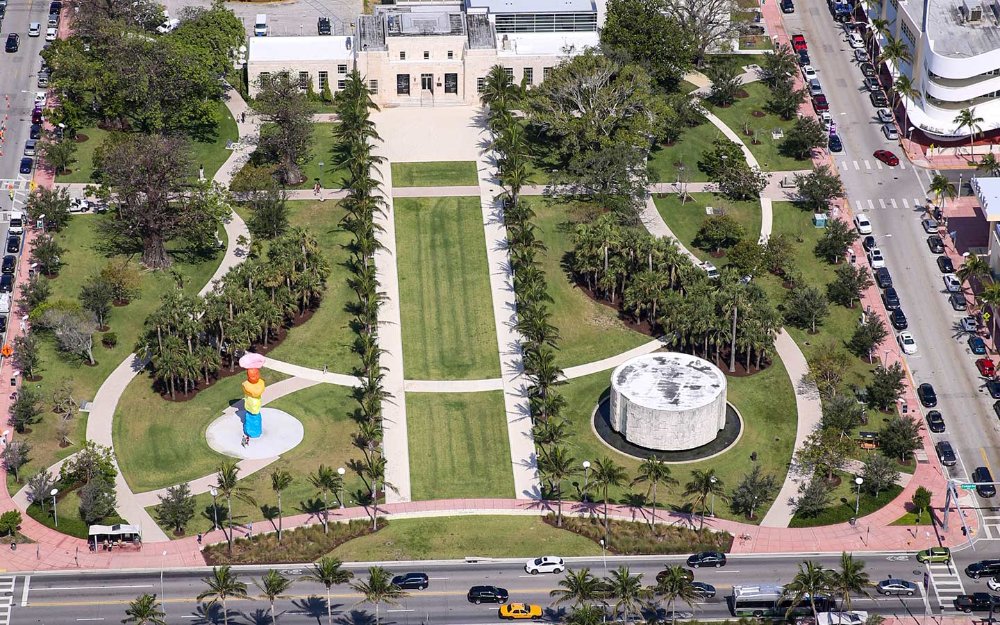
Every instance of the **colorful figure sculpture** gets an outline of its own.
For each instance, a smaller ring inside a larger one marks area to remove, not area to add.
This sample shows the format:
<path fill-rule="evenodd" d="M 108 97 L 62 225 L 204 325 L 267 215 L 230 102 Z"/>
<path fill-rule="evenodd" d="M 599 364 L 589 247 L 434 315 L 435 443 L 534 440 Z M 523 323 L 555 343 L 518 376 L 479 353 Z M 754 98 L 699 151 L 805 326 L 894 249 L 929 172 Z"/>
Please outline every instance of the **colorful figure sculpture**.
<path fill-rule="evenodd" d="M 244 394 L 244 406 L 245 414 L 243 426 L 244 434 L 250 438 L 260 437 L 262 432 L 262 420 L 261 416 L 262 396 L 266 386 L 260 375 L 260 368 L 264 363 L 264 357 L 254 353 L 247 353 L 240 360 L 240 366 L 247 370 L 247 380 L 242 383 L 242 387 Z"/>

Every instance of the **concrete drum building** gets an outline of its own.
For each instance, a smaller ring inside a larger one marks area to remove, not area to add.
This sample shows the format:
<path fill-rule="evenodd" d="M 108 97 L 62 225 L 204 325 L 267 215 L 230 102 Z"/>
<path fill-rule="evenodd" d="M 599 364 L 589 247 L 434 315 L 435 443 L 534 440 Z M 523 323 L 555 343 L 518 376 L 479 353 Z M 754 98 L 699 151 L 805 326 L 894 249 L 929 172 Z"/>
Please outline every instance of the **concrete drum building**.
<path fill-rule="evenodd" d="M 611 427 L 632 444 L 648 449 L 667 451 L 694 449 L 712 442 L 726 426 L 727 408 L 726 395 L 727 383 L 723 372 L 713 364 L 695 356 L 676 352 L 663 352 L 639 356 L 620 365 L 611 374 L 610 419 Z"/>

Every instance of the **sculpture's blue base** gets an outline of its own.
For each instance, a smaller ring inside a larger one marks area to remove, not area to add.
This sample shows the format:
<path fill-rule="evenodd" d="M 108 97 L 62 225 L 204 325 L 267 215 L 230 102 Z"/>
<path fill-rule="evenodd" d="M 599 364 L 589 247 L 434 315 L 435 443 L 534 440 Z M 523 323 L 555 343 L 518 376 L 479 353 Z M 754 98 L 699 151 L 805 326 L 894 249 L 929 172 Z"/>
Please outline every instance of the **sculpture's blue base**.
<path fill-rule="evenodd" d="M 261 436 L 262 432 L 262 418 L 260 413 L 254 414 L 246 412 L 243 427 L 244 425 L 244 433 L 251 438 L 257 438 Z"/>

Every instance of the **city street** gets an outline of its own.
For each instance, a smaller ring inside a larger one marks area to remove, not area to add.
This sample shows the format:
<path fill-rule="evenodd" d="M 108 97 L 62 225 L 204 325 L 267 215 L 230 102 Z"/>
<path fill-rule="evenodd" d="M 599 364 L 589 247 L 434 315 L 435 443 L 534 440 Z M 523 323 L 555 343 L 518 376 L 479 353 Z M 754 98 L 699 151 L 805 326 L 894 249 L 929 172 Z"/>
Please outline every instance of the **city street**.
<path fill-rule="evenodd" d="M 935 441 L 949 440 L 956 449 L 960 462 L 949 470 L 950 476 L 967 481 L 975 467 L 1000 468 L 1000 425 L 991 408 L 992 402 L 976 369 L 958 322 L 965 314 L 952 310 L 934 255 L 930 253 L 920 221 L 932 172 L 914 168 L 903 158 L 899 166 L 890 168 L 872 157 L 874 150 L 887 149 L 902 157 L 901 147 L 883 136 L 861 74 L 841 25 L 835 22 L 824 4 L 804 6 L 784 18 L 789 34 L 804 33 L 839 132 L 844 141 L 844 152 L 832 155 L 843 182 L 852 211 L 864 211 L 871 220 L 878 244 L 885 256 L 912 333 L 918 343 L 918 353 L 905 357 L 915 384 L 933 383 L 948 430 L 932 435 Z M 993 511 L 984 510 L 984 530 L 995 536 L 1000 519 Z M 910 412 L 926 413 L 923 407 L 908 406 Z M 984 508 L 990 504 L 987 500 L 978 499 Z"/>
<path fill-rule="evenodd" d="M 218 614 L 194 599 L 207 588 L 202 580 L 208 569 L 164 572 L 154 571 L 117 574 L 105 572 L 17 575 L 12 588 L 13 607 L 12 624 L 120 621 L 128 602 L 144 592 L 163 595 L 168 622 L 208 623 Z M 480 584 L 498 585 L 509 590 L 511 600 L 538 603 L 546 609 L 545 620 L 556 620 L 570 606 L 553 606 L 549 592 L 556 588 L 561 575 L 545 574 L 534 576 L 524 573 L 522 559 L 488 562 L 389 563 L 389 568 L 395 573 L 414 571 L 427 572 L 431 586 L 423 591 L 415 590 L 397 606 L 381 606 L 382 622 L 406 625 L 431 622 L 457 625 L 497 621 L 497 606 L 470 604 L 465 596 L 470 586 Z M 678 606 L 678 616 L 719 619 L 731 617 L 726 598 L 731 595 L 733 584 L 748 585 L 789 582 L 805 555 L 793 554 L 786 556 L 732 557 L 723 569 L 695 569 L 695 579 L 716 586 L 716 597 L 693 606 Z M 325 623 L 326 605 L 324 586 L 312 582 L 296 581 L 287 597 L 275 604 L 283 623 Z M 896 576 L 921 585 L 926 568 L 910 554 L 864 554 L 867 570 L 874 581 Z M 927 604 L 922 596 L 859 598 L 852 602 L 852 608 L 882 613 L 923 615 L 928 605 L 934 613 L 938 612 L 933 584 Z M 359 603 L 362 597 L 345 585 L 334 588 L 332 600 L 337 623 L 366 624 L 374 622 L 374 606 Z M 646 585 L 652 584 L 656 573 L 666 564 L 682 564 L 686 556 L 667 557 L 606 558 L 609 571 L 624 563 L 632 574 L 642 573 Z M 266 601 L 229 600 L 230 613 L 245 615 L 234 622 L 268 623 Z M 595 575 L 604 576 L 605 565 L 601 558 L 587 559 L 580 558 L 569 561 L 571 570 L 589 566 Z M 253 597 L 258 591 L 251 581 L 267 570 L 259 567 L 241 567 L 238 572 Z M 306 573 L 307 568 L 286 565 L 274 567 L 294 579 Z M 961 583 L 955 586 L 969 591 L 985 589 L 985 582 L 975 582 L 962 575 Z M 828 569 L 839 567 L 839 556 L 813 557 Z M 967 551 L 961 567 L 977 554 Z M 363 567 L 349 567 L 358 575 L 364 576 Z M 0 577 L 0 589 L 11 576 Z"/>

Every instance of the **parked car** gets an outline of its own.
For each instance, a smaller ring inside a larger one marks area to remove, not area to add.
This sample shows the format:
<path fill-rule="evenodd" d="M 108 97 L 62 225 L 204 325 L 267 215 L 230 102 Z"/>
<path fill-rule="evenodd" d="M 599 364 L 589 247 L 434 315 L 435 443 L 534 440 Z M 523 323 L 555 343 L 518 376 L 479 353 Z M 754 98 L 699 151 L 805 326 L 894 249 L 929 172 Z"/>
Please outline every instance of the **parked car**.
<path fill-rule="evenodd" d="M 862 72 L 865 77 L 869 77 L 876 76 L 877 72 L 874 66 L 871 62 L 860 63 L 860 68 Z"/>
<path fill-rule="evenodd" d="M 960 320 L 959 325 L 962 331 L 969 332 L 974 332 L 978 331 L 978 323 L 974 316 L 965 316 Z"/>
<path fill-rule="evenodd" d="M 507 602 L 509 598 L 509 594 L 506 589 L 494 586 L 484 586 L 473 586 L 469 591 L 467 597 L 469 602 L 477 604 L 486 603 L 497 603 L 502 604 Z"/>
<path fill-rule="evenodd" d="M 872 248 L 876 247 L 876 240 L 874 236 L 868 235 L 870 236 L 865 236 L 862 240 L 862 244 L 863 248 L 866 252 Z"/>
<path fill-rule="evenodd" d="M 0 315 L 0 334 L 1 334 L 7 330 L 7 324 L 8 320 L 6 315 Z"/>
<path fill-rule="evenodd" d="M 29 139 L 39 140 L 41 137 L 42 128 L 40 124 L 32 124 L 29 131 Z"/>
<path fill-rule="evenodd" d="M 938 266 L 940 271 L 945 274 L 950 274 L 954 272 L 954 266 L 951 260 L 948 256 L 939 256 L 936 260 Z"/>
<path fill-rule="evenodd" d="M 990 590 L 995 592 L 1000 591 L 1000 576 L 995 576 L 987 581 L 987 586 Z"/>
<path fill-rule="evenodd" d="M 952 273 L 942 276 L 943 281 L 947 291 L 954 293 L 958 293 L 962 291 L 962 282 Z"/>
<path fill-rule="evenodd" d="M 924 407 L 932 408 L 937 405 L 937 398 L 936 393 L 933 387 L 930 383 L 923 383 L 918 386 L 917 391 L 918 398 Z"/>
<path fill-rule="evenodd" d="M 888 100 L 884 93 L 880 91 L 876 92 L 871 92 L 869 95 L 870 100 L 872 105 L 877 108 L 884 108 L 889 106 Z"/>
<path fill-rule="evenodd" d="M 965 569 L 966 575 L 973 579 L 978 579 L 985 576 L 994 576 L 1000 574 L 1000 559 L 987 559 L 969 564 Z"/>
<path fill-rule="evenodd" d="M 907 331 L 903 331 L 897 337 L 900 347 L 905 354 L 911 355 L 917 353 L 917 344 L 912 334 Z"/>
<path fill-rule="evenodd" d="M 56 27 L 49 26 L 46 31 L 45 41 L 50 42 L 55 40 L 58 36 L 58 31 Z"/>
<path fill-rule="evenodd" d="M 825 95 L 820 94 L 813 97 L 812 100 L 814 108 L 817 112 L 829 111 L 829 104 L 827 99 Z"/>
<path fill-rule="evenodd" d="M 901 308 L 897 308 L 889 313 L 890 320 L 894 328 L 898 330 L 905 330 L 908 326 L 908 321 Z"/>
<path fill-rule="evenodd" d="M 885 260 L 881 251 L 877 246 L 868 251 L 867 257 L 872 268 L 876 269 L 885 266 Z"/>
<path fill-rule="evenodd" d="M 985 386 L 991 398 L 1000 400 L 1000 381 L 994 378 L 986 380 Z"/>
<path fill-rule="evenodd" d="M 878 120 L 883 123 L 892 123 L 894 120 L 893 116 L 890 110 L 885 108 L 881 108 L 877 110 L 876 116 Z"/>
<path fill-rule="evenodd" d="M 928 425 L 928 429 L 933 433 L 942 433 L 947 429 L 943 417 L 939 411 L 933 410 L 927 413 L 926 418 Z"/>
<path fill-rule="evenodd" d="M 876 150 L 873 154 L 874 158 L 892 167 L 899 165 L 899 159 L 892 151 L 886 150 Z"/>
<path fill-rule="evenodd" d="M 875 280 L 880 288 L 885 289 L 892 287 L 893 283 L 889 270 L 885 267 L 881 267 L 874 271 Z"/>
<path fill-rule="evenodd" d="M 843 150 L 843 143 L 838 134 L 833 134 L 829 136 L 828 143 L 828 147 L 831 152 L 838 153 Z"/>
<path fill-rule="evenodd" d="M 1000 605 L 1000 597 L 984 592 L 976 592 L 971 594 L 958 595 L 953 602 L 956 610 L 967 613 L 975 611 L 989 611 L 996 610 Z"/>
<path fill-rule="evenodd" d="M 545 556 L 527 561 L 525 565 L 525 571 L 530 574 L 547 573 L 560 573 L 565 570 L 565 563 L 563 559 L 555 556 Z"/>
<path fill-rule="evenodd" d="M 31 124 L 42 124 L 43 118 L 42 111 L 40 107 L 36 107 L 32 112 L 31 117 Z"/>
<path fill-rule="evenodd" d="M 936 235 L 933 235 L 927 238 L 927 243 L 929 248 L 932 253 L 939 254 L 943 254 L 945 250 L 944 243 L 940 236 Z"/>
<path fill-rule="evenodd" d="M 790 13 L 794 13 L 795 9 L 794 5 L 793 0 L 782 0 L 781 5 L 780 5 L 783 12 L 787 14 Z"/>
<path fill-rule="evenodd" d="M 936 219 L 930 218 L 926 218 L 921 221 L 921 225 L 927 234 L 938 234 L 940 225 Z"/>
<path fill-rule="evenodd" d="M 907 580 L 895 578 L 890 578 L 881 581 L 877 584 L 876 588 L 878 592 L 884 595 L 902 595 L 911 596 L 918 592 L 917 585 Z"/>
<path fill-rule="evenodd" d="M 881 85 L 877 77 L 866 77 L 864 80 L 864 85 L 868 91 L 873 92 L 881 91 Z"/>
<path fill-rule="evenodd" d="M 707 551 L 700 552 L 690 556 L 687 560 L 687 565 L 693 568 L 706 567 L 712 567 L 719 568 L 725 566 L 727 561 L 725 554 L 720 552 Z"/>
<path fill-rule="evenodd" d="M 882 299 L 887 311 L 892 311 L 900 308 L 900 301 L 896 289 L 892 287 L 888 287 L 882 294 Z"/>
<path fill-rule="evenodd" d="M 541 605 L 520 603 L 509 603 L 511 604 L 502 605 L 499 610 L 499 618 L 510 620 L 522 620 L 529 619 L 534 620 L 542 618 L 542 610 Z"/>
<path fill-rule="evenodd" d="M 804 35 L 800 34 L 794 34 L 791 38 L 791 42 L 792 46 L 795 51 L 801 51 L 808 50 L 808 46 Z"/>
<path fill-rule="evenodd" d="M 985 355 L 987 352 L 987 347 L 985 341 L 980 336 L 974 335 L 967 338 L 967 343 L 972 353 L 976 355 Z"/>
<path fill-rule="evenodd" d="M 993 409 L 999 420 L 1000 418 L 1000 401 L 996 401 L 993 405 Z"/>
<path fill-rule="evenodd" d="M 807 50 L 798 50 L 799 64 L 802 65 L 807 65 L 811 64 L 811 60 L 808 54 Z"/>
<path fill-rule="evenodd" d="M 882 132 L 887 140 L 896 141 L 899 137 L 898 132 L 894 123 L 886 123 L 882 125 Z"/>
<path fill-rule="evenodd" d="M 955 311 L 963 311 L 967 310 L 967 303 L 965 295 L 962 293 L 952 293 L 949 298 L 949 302 Z"/>
<path fill-rule="evenodd" d="M 859 63 L 864 63 L 870 60 L 868 52 L 864 49 L 854 49 L 854 55 L 855 61 Z"/>
<path fill-rule="evenodd" d="M 996 374 L 995 363 L 989 358 L 980 358 L 975 361 L 975 365 L 982 376 L 986 378 L 993 378 Z"/>
<path fill-rule="evenodd" d="M 14 274 L 4 274 L 0 276 L 0 293 L 11 293 L 13 289 L 14 279 Z"/>
<path fill-rule="evenodd" d="M 805 81 L 809 81 L 814 79 L 818 79 L 818 75 L 815 69 L 810 65 L 806 65 L 801 67 L 802 74 Z"/>
<path fill-rule="evenodd" d="M 19 169 L 19 173 L 27 175 L 27 174 L 31 174 L 34 164 L 34 159 L 30 157 L 24 157 L 20 159 Z"/>
<path fill-rule="evenodd" d="M 858 213 L 854 219 L 855 226 L 860 234 L 867 235 L 872 234 L 872 225 L 869 219 L 865 213 Z"/>
<path fill-rule="evenodd" d="M 332 33 L 330 19 L 327 17 L 319 17 L 317 27 L 318 31 L 318 35 L 324 36 L 325 35 L 331 35 Z"/>
<path fill-rule="evenodd" d="M 809 92 L 811 96 L 815 96 L 823 94 L 823 89 L 821 84 L 818 79 L 815 78 L 808 81 L 808 86 Z"/>
<path fill-rule="evenodd" d="M 21 237 L 14 235 L 10 235 L 12 236 L 8 236 L 6 246 L 6 252 L 9 254 L 15 254 L 19 253 L 21 244 Z"/>
<path fill-rule="evenodd" d="M 942 465 L 948 467 L 957 465 L 957 458 L 950 443 L 946 441 L 940 441 L 935 446 L 937 454 Z"/>
<path fill-rule="evenodd" d="M 972 474 L 972 479 L 976 486 L 976 491 L 979 496 L 985 498 L 993 498 L 996 494 L 996 486 L 993 484 L 994 480 L 988 467 L 980 466 L 975 469 Z"/>
<path fill-rule="evenodd" d="M 848 38 L 847 40 L 850 46 L 855 49 L 863 49 L 865 46 L 864 41 L 860 34 L 856 32 L 852 32 L 848 34 Z"/>
<path fill-rule="evenodd" d="M 938 546 L 929 548 L 918 552 L 916 556 L 917 561 L 921 563 L 929 562 L 932 563 L 947 563 L 951 561 L 951 556 L 950 549 L 946 547 L 942 547 Z"/>
<path fill-rule="evenodd" d="M 425 573 L 421 573 L 415 572 L 394 576 L 392 580 L 392 584 L 406 590 L 417 589 L 423 590 L 429 586 L 429 576 Z"/>
<path fill-rule="evenodd" d="M 19 35 L 15 33 L 10 33 L 6 39 L 5 50 L 8 53 L 16 53 L 19 48 Z"/>
<path fill-rule="evenodd" d="M 11 274 L 15 273 L 17 264 L 17 257 L 13 255 L 5 255 L 0 266 L 0 273 L 5 274 Z"/>

